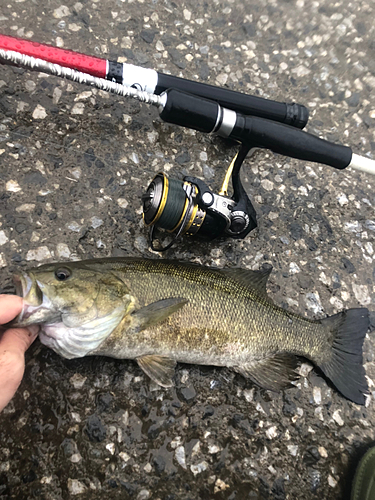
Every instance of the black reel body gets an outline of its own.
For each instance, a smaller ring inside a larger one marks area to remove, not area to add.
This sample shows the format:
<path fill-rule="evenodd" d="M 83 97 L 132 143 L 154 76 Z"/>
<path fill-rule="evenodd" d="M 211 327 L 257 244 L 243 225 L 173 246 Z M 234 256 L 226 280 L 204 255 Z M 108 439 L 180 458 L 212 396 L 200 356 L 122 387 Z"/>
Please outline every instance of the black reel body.
<path fill-rule="evenodd" d="M 142 196 L 144 221 L 146 226 L 151 226 L 151 246 L 153 250 L 163 251 L 169 248 L 179 236 L 184 234 L 206 240 L 210 240 L 225 235 L 239 239 L 243 238 L 253 229 L 257 226 L 255 211 L 240 181 L 239 170 L 250 148 L 242 146 L 233 164 L 232 180 L 233 186 L 233 194 L 232 198 L 221 193 L 216 195 L 201 179 L 194 177 L 184 177 L 183 181 L 167 177 L 165 173 L 158 173 L 148 187 L 146 193 Z M 164 248 L 154 248 L 154 234 L 155 228 L 163 229 L 175 235 L 173 241 Z"/>

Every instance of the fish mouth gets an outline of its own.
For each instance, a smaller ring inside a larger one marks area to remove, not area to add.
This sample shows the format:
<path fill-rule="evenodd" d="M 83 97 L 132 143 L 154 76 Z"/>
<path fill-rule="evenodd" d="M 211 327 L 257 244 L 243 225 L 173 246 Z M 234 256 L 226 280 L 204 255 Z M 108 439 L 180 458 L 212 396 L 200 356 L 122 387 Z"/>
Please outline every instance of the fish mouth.
<path fill-rule="evenodd" d="M 24 301 L 27 305 L 37 307 L 42 305 L 44 299 L 42 290 L 38 282 L 32 274 L 21 273 L 23 274 L 14 274 L 13 279 L 15 286 L 17 295 L 18 295 L 24 299 Z"/>
<path fill-rule="evenodd" d="M 52 305 L 47 296 L 43 293 L 40 285 L 35 277 L 32 274 L 21 273 L 13 275 L 13 280 L 16 290 L 17 295 L 23 298 L 23 308 L 21 312 L 13 322 L 13 326 L 27 326 L 33 324 L 40 324 L 45 322 L 46 318 L 50 319 L 51 313 Z"/>
<path fill-rule="evenodd" d="M 21 273 L 23 274 L 14 274 L 13 277 L 13 282 L 15 286 L 16 291 L 16 295 L 20 297 L 25 298 L 30 291 L 31 287 L 32 287 L 33 281 L 27 274 Z"/>

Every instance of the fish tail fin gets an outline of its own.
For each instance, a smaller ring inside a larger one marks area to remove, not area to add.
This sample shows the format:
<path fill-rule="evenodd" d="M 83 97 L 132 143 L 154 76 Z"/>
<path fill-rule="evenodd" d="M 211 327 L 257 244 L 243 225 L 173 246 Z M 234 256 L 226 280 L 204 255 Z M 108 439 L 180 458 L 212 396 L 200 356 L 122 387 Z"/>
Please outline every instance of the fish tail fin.
<path fill-rule="evenodd" d="M 364 339 L 369 326 L 369 311 L 365 308 L 356 308 L 347 310 L 322 320 L 322 325 L 329 330 L 328 338 L 331 346 L 321 355 L 321 362 L 315 361 L 324 374 L 330 379 L 335 386 L 345 397 L 358 404 L 365 405 L 365 396 L 368 392 L 368 387 L 365 375 L 365 370 L 363 366 L 362 351 Z"/>

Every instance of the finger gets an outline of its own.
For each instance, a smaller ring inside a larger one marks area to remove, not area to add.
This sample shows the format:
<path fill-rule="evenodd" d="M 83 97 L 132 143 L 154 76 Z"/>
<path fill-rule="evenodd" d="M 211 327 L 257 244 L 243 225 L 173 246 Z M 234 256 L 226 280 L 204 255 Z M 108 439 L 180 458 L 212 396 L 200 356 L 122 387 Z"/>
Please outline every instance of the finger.
<path fill-rule="evenodd" d="M 27 328 L 12 328 L 5 331 L 1 338 L 0 345 L 0 353 L 5 351 L 10 352 L 20 352 L 23 356 L 25 352 L 35 340 L 37 336 L 39 329 L 38 325 L 33 325 Z"/>
<path fill-rule="evenodd" d="M 34 325 L 31 329 L 20 328 L 8 329 L 1 338 L 0 343 L 0 412 L 10 401 L 20 385 L 24 373 L 25 365 L 24 354 L 27 349 L 35 339 L 39 328 Z"/>
<path fill-rule="evenodd" d="M 23 306 L 23 298 L 13 295 L 0 295 L 0 325 L 8 322 L 15 318 L 21 311 Z"/>
<path fill-rule="evenodd" d="M 7 405 L 14 395 L 18 388 L 22 380 L 25 365 L 24 356 L 20 351 L 3 351 L 0 347 L 0 412 Z"/>

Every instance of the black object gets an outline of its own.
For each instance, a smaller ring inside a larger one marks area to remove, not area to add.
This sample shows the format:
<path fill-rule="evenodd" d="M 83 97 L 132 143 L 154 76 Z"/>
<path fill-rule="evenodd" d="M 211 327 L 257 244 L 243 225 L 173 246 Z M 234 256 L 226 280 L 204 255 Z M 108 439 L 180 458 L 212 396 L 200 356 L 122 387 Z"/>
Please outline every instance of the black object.
<path fill-rule="evenodd" d="M 163 105 L 159 108 L 160 116 L 164 121 L 206 133 L 214 133 L 226 138 L 233 139 L 241 143 L 240 151 L 234 163 L 232 172 L 233 198 L 213 193 L 203 181 L 194 177 L 185 177 L 184 182 L 170 179 L 164 174 L 158 174 L 151 183 L 143 196 L 144 220 L 147 226 L 151 226 L 151 247 L 158 252 L 168 249 L 181 234 L 195 235 L 209 240 L 224 235 L 234 238 L 243 238 L 257 226 L 255 211 L 242 185 L 240 178 L 240 168 L 247 154 L 252 147 L 262 147 L 290 157 L 326 164 L 339 169 L 346 168 L 352 161 L 352 148 L 329 142 L 291 126 L 255 116 L 248 116 L 223 107 L 216 102 L 170 88 L 162 95 Z M 171 243 L 165 247 L 154 248 L 154 236 L 155 228 L 164 229 L 175 235 Z"/>
<path fill-rule="evenodd" d="M 344 169 L 350 164 L 352 157 L 352 152 L 351 148 L 346 146 L 329 142 L 306 132 L 301 131 L 289 126 L 276 123 L 272 121 L 262 119 L 255 117 L 247 117 L 237 114 L 237 118 L 236 123 L 229 137 L 244 142 L 251 141 L 276 153 L 298 159 L 310 161 L 328 165 L 338 169 Z"/>
<path fill-rule="evenodd" d="M 174 89 L 217 102 L 223 107 L 248 115 L 260 117 L 279 122 L 288 124 L 299 129 L 303 129 L 307 123 L 309 116 L 309 112 L 307 108 L 301 104 L 291 103 L 283 103 L 251 95 L 249 95 L 223 88 L 185 79 L 170 75 L 158 73 L 158 81 L 155 90 L 155 94 L 160 94 L 168 89 Z"/>
<path fill-rule="evenodd" d="M 143 216 L 146 226 L 151 226 L 151 248 L 156 251 L 163 251 L 168 249 L 180 235 L 185 234 L 208 240 L 224 235 L 241 240 L 253 229 L 257 226 L 255 211 L 242 185 L 240 178 L 240 168 L 251 146 L 243 144 L 234 163 L 232 176 L 233 194 L 231 198 L 223 195 L 214 193 L 200 178 L 185 176 L 183 181 L 167 177 L 164 173 L 158 173 L 151 182 L 142 198 L 143 204 Z M 174 234 L 174 238 L 170 244 L 164 247 L 154 247 L 154 236 L 155 228 L 160 228 Z"/>
<path fill-rule="evenodd" d="M 346 168 L 352 160 L 352 151 L 350 147 L 332 143 L 288 125 L 262 118 L 247 116 L 222 107 L 215 102 L 171 89 L 165 92 L 166 102 L 160 116 L 164 121 L 208 133 L 214 133 L 227 138 L 237 140 L 244 144 L 251 144 L 269 149 L 276 153 L 295 158 L 325 164 L 340 169 Z"/>

